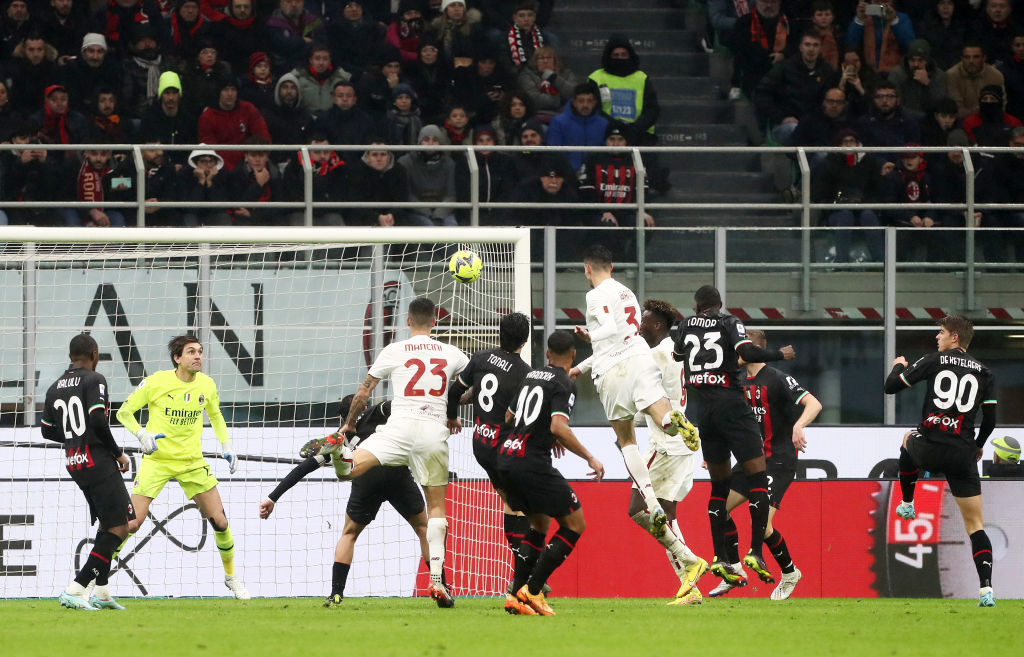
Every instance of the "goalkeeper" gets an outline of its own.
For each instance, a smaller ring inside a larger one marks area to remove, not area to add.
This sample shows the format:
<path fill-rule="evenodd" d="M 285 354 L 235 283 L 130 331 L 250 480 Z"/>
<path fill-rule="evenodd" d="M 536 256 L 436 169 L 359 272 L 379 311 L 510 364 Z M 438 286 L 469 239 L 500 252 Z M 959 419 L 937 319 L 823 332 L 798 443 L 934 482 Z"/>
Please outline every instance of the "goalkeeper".
<path fill-rule="evenodd" d="M 195 336 L 184 335 L 173 338 L 167 346 L 175 369 L 160 371 L 146 378 L 116 412 L 118 421 L 138 438 L 144 455 L 135 479 L 131 498 L 137 518 L 128 524 L 132 534 L 139 529 L 147 516 L 149 506 L 170 479 L 177 480 L 188 499 L 193 500 L 214 528 L 216 542 L 225 571 L 225 583 L 236 599 L 249 599 L 250 595 L 235 571 L 233 538 L 217 487 L 218 480 L 213 476 L 201 450 L 202 414 L 205 409 L 232 474 L 236 471 L 237 461 L 232 452 L 226 425 L 220 410 L 216 385 L 210 377 L 202 373 L 203 347 Z M 133 415 L 143 407 L 148 407 L 149 417 L 146 428 L 141 427 Z"/>
<path fill-rule="evenodd" d="M 429 564 L 429 547 L 426 539 L 427 519 L 423 498 L 407 466 L 380 466 L 353 480 L 342 535 L 335 548 L 331 593 L 323 602 L 323 607 L 335 607 L 342 603 L 347 579 L 353 558 L 355 543 L 361 533 L 375 518 L 382 504 L 386 501 L 406 519 L 417 535 L 425 563 Z M 332 465 L 332 455 L 316 455 L 326 440 L 322 438 L 311 441 L 303 446 L 299 456 L 314 454 L 295 467 L 259 505 L 259 516 L 264 519 L 270 516 L 281 496 L 306 476 L 320 468 Z M 356 421 L 354 435 L 347 436 L 351 447 L 375 433 L 378 426 L 386 422 L 391 413 L 391 401 L 386 401 L 366 409 Z M 349 395 L 341 400 L 340 417 L 347 418 L 354 395 Z"/>

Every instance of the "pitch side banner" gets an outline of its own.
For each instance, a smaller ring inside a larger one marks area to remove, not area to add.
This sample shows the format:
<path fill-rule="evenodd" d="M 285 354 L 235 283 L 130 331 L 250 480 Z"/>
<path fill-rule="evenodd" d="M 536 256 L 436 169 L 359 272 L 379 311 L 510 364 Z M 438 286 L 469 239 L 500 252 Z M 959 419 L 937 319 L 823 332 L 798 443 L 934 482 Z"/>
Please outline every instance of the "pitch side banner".
<path fill-rule="evenodd" d="M 338 376 L 313 376 L 317 373 L 352 372 L 355 381 L 368 365 L 367 351 L 372 344 L 370 318 L 370 274 L 368 270 L 313 271 L 304 268 L 246 272 L 217 268 L 210 271 L 211 335 L 206 344 L 205 372 L 215 379 L 223 404 L 291 401 L 320 403 L 341 398 L 353 382 Z M 108 380 L 111 400 L 124 400 L 145 376 L 172 366 L 166 349 L 168 338 L 196 326 L 197 274 L 194 268 L 124 269 L 41 270 L 37 271 L 35 354 L 37 395 L 41 399 L 48 385 L 60 375 L 66 365 L 69 337 L 87 329 L 101 347 L 100 371 Z M 0 403 L 22 402 L 23 313 L 22 272 L 14 270 L 0 270 L 0 317 Z M 406 310 L 413 291 L 404 272 L 385 272 L 384 328 L 404 330 Z"/>

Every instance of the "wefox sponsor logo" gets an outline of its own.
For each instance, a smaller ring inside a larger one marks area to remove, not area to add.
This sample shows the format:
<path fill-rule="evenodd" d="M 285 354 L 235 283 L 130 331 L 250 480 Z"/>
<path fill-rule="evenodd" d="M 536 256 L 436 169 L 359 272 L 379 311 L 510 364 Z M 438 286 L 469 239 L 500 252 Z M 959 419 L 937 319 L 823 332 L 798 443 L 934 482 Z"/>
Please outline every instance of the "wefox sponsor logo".
<path fill-rule="evenodd" d="M 691 374 L 688 378 L 688 383 L 692 385 L 703 386 L 713 386 L 730 387 L 730 378 L 727 374 L 720 372 L 702 372 Z"/>
<path fill-rule="evenodd" d="M 931 413 L 923 420 L 922 425 L 925 428 L 929 428 L 945 432 L 960 435 L 962 428 L 964 415 L 949 416 L 941 414 Z"/>
<path fill-rule="evenodd" d="M 92 468 L 94 464 L 89 447 L 86 445 L 83 452 L 83 448 L 75 448 L 66 452 L 66 467 L 68 471 L 78 471 L 84 468 Z"/>

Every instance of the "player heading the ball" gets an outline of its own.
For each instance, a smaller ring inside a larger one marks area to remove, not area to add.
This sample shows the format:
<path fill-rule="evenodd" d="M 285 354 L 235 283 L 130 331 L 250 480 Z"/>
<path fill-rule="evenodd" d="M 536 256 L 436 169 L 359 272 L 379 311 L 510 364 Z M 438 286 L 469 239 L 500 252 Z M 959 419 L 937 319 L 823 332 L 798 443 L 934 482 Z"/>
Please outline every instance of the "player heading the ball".
<path fill-rule="evenodd" d="M 681 435 L 689 448 L 695 451 L 699 445 L 698 433 L 681 412 L 673 410 L 666 396 L 662 381 L 662 375 L 651 354 L 650 348 L 640 335 L 641 310 L 634 293 L 612 277 L 612 254 L 605 246 L 595 245 L 585 249 L 583 260 L 585 275 L 592 288 L 587 294 L 586 328 L 576 326 L 576 336 L 593 345 L 593 355 L 571 369 L 569 375 L 573 380 L 590 370 L 607 418 L 614 432 L 628 472 L 642 495 L 650 517 L 650 533 L 659 539 L 665 532 L 668 519 L 654 492 L 646 463 L 638 450 L 634 428 L 634 415 L 640 411 L 647 413 L 669 435 Z"/>
<path fill-rule="evenodd" d="M 128 524 L 134 517 L 130 500 L 121 474 L 129 469 L 129 461 L 112 436 L 108 423 L 109 404 L 107 383 L 103 375 L 95 372 L 99 358 L 97 342 L 88 334 L 79 334 L 72 339 L 69 346 L 70 366 L 48 389 L 40 422 L 42 437 L 64 445 L 67 470 L 88 501 L 92 523 L 99 521 L 98 530 L 86 563 L 59 597 L 60 605 L 70 608 L 86 610 L 109 609 L 124 610 L 110 594 L 107 586 L 112 556 L 129 532 Z M 96 583 L 94 594 L 87 597 L 86 588 L 94 578 Z"/>
<path fill-rule="evenodd" d="M 202 415 L 205 410 L 221 447 L 222 455 L 229 465 L 229 473 L 235 474 L 237 461 L 232 451 L 225 421 L 219 407 L 217 388 L 212 378 L 202 373 L 203 347 L 194 335 L 180 335 L 171 339 L 167 346 L 174 369 L 159 371 L 144 379 L 117 411 L 117 420 L 139 439 L 144 455 L 133 486 L 132 500 L 137 516 L 128 526 L 133 534 L 144 524 L 150 505 L 172 478 L 178 482 L 188 499 L 193 500 L 215 529 L 215 539 L 225 571 L 225 583 L 236 599 L 249 599 L 250 595 L 235 571 L 233 538 L 217 487 L 218 481 L 210 472 L 210 467 L 203 456 L 201 442 L 203 428 Z M 143 407 L 148 407 L 148 422 L 144 429 L 133 416 Z"/>
<path fill-rule="evenodd" d="M 320 454 L 331 454 L 338 477 L 359 477 L 378 465 L 406 465 L 423 489 L 428 511 L 427 535 L 430 557 L 430 594 L 440 608 L 454 607 L 454 600 L 443 579 L 445 544 L 447 534 L 446 499 L 448 480 L 448 437 L 456 425 L 447 421 L 447 397 L 449 382 L 465 368 L 470 359 L 459 349 L 431 338 L 431 332 L 436 322 L 434 302 L 425 296 L 410 302 L 407 321 L 412 337 L 388 345 L 378 355 L 364 380 L 357 390 L 344 425 L 326 441 Z M 355 432 L 357 420 L 366 407 L 370 394 L 384 377 L 389 377 L 395 396 L 391 404 L 391 415 L 385 424 L 353 451 L 345 442 L 345 434 Z"/>

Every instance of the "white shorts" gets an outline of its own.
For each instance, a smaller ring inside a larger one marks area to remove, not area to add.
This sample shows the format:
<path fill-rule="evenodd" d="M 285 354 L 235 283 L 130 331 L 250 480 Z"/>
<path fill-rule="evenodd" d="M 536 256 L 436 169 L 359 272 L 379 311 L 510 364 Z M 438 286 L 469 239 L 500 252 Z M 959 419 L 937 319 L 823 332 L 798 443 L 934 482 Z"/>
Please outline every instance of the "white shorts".
<path fill-rule="evenodd" d="M 419 419 L 404 417 L 392 417 L 371 436 L 358 445 L 358 449 L 365 449 L 374 455 L 382 465 L 403 465 L 408 466 L 414 478 L 421 486 L 441 486 L 447 484 L 449 476 L 448 466 L 449 456 L 447 439 L 450 434 L 449 429 L 435 420 Z"/>
<path fill-rule="evenodd" d="M 654 492 L 657 498 L 675 502 L 682 501 L 691 489 L 693 484 L 693 475 L 696 452 L 678 455 L 670 455 L 656 450 L 653 445 L 649 444 L 645 456 Z M 633 488 L 638 489 L 634 483 Z"/>
<path fill-rule="evenodd" d="M 662 381 L 662 374 L 650 354 L 645 354 L 619 362 L 601 375 L 595 378 L 595 385 L 608 420 L 632 420 L 636 413 L 648 407 L 659 400 L 666 397 Z"/>

